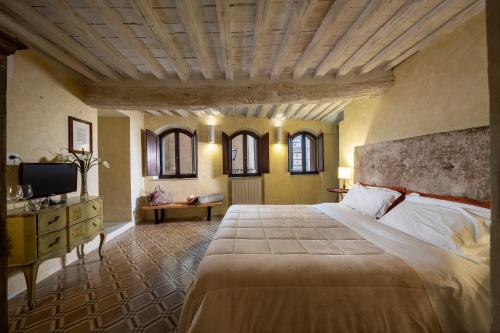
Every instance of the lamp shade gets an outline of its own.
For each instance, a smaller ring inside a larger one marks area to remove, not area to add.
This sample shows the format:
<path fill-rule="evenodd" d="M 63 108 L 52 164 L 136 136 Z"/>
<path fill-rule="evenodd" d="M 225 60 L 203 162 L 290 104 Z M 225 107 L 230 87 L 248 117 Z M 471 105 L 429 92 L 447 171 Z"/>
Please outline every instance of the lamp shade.
<path fill-rule="evenodd" d="M 341 179 L 351 179 L 352 177 L 352 169 L 349 167 L 338 167 L 338 178 Z"/>

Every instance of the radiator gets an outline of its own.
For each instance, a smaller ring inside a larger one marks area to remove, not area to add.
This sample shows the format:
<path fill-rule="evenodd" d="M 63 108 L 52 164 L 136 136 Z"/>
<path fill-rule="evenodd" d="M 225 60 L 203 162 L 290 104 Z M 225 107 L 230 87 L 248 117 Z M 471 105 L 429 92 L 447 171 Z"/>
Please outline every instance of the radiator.
<path fill-rule="evenodd" d="M 250 177 L 248 178 L 234 178 L 230 180 L 231 188 L 231 204 L 263 204 L 264 200 L 263 195 L 263 177 Z"/>

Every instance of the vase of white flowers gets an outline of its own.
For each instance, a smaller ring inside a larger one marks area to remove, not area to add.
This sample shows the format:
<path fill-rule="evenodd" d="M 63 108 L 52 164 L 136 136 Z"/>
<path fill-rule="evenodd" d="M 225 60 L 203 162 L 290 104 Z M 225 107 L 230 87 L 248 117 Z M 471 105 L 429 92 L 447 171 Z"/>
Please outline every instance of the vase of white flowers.
<path fill-rule="evenodd" d="M 102 165 L 107 168 L 110 168 L 110 163 L 98 157 L 93 155 L 93 153 L 89 153 L 83 151 L 79 154 L 69 151 L 69 154 L 64 154 L 62 153 L 56 154 L 55 159 L 56 160 L 67 163 L 72 163 L 76 165 L 77 169 L 80 173 L 81 181 L 81 186 L 80 197 L 85 200 L 89 199 L 88 198 L 88 184 L 87 180 L 88 176 L 88 172 L 96 165 Z"/>

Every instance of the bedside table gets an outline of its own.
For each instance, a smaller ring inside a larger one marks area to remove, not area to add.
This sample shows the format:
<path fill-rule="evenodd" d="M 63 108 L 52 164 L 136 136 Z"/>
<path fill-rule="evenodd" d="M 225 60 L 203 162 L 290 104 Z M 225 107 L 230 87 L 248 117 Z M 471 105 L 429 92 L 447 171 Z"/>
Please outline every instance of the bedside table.
<path fill-rule="evenodd" d="M 335 193 L 337 194 L 336 198 L 336 202 L 340 202 L 343 199 L 344 195 L 344 194 L 348 193 L 349 189 L 339 188 L 333 187 L 329 187 L 331 188 L 327 188 L 328 193 L 329 192 Z"/>

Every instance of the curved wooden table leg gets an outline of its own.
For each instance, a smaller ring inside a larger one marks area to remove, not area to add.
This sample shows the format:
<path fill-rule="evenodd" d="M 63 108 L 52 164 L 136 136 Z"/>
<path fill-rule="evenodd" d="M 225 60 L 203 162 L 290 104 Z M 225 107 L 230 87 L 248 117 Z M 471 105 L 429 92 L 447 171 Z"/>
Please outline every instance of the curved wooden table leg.
<path fill-rule="evenodd" d="M 99 252 L 100 260 L 104 259 L 103 258 L 103 251 L 102 253 L 104 243 L 106 238 L 106 234 L 103 232 L 101 233 L 100 234 L 100 242 L 98 252 Z"/>
<path fill-rule="evenodd" d="M 36 296 L 36 281 L 38 270 L 38 264 L 33 264 L 33 265 L 25 267 L 22 270 L 24 274 L 26 282 L 27 287 L 28 305 L 30 309 L 34 309 L 33 308 L 35 304 Z"/>
<path fill-rule="evenodd" d="M 85 254 L 84 251 L 84 245 L 86 244 L 83 244 L 79 246 L 81 247 L 80 250 L 80 254 L 82 259 L 84 259 Z"/>
<path fill-rule="evenodd" d="M 77 246 L 76 249 L 77 258 L 80 259 L 81 257 L 80 250 L 80 246 Z"/>

